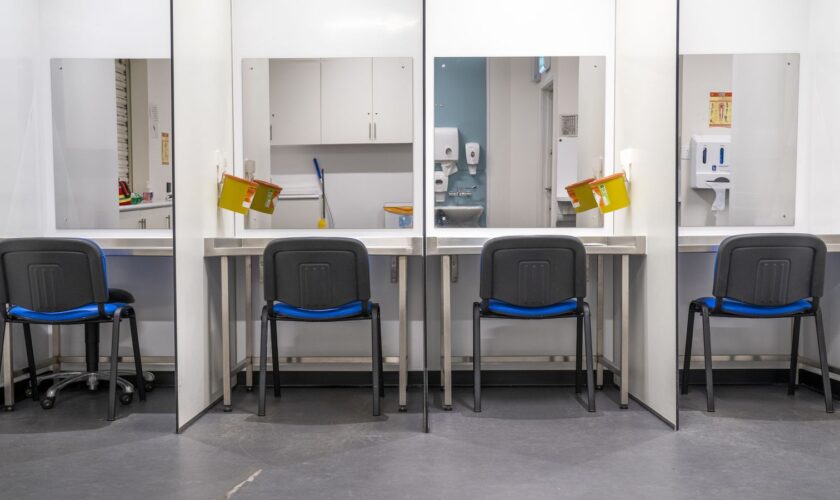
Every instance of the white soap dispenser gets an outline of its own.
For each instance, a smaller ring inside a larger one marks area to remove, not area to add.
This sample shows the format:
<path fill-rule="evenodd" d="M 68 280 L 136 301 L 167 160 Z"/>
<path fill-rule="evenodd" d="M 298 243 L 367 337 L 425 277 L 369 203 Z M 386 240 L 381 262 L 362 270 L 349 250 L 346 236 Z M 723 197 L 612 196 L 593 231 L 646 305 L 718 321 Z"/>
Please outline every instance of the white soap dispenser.
<path fill-rule="evenodd" d="M 469 172 L 470 175 L 475 176 L 477 173 L 477 167 L 479 163 L 480 159 L 480 147 L 478 143 L 474 142 L 470 142 L 465 144 L 465 150 L 466 160 Z"/>

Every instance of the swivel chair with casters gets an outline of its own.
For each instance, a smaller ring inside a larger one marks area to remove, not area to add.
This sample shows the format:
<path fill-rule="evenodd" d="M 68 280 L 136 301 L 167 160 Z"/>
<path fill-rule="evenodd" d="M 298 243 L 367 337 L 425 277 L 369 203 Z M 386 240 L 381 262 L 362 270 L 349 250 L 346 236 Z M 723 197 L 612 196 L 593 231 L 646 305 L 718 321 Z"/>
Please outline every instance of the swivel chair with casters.
<path fill-rule="evenodd" d="M 371 301 L 369 263 L 366 247 L 356 239 L 315 237 L 279 239 L 269 243 L 264 252 L 264 297 L 266 302 L 261 315 L 260 371 L 258 415 L 265 416 L 267 349 L 267 331 L 270 325 L 272 343 L 272 371 L 275 397 L 280 397 L 277 331 L 277 321 L 324 322 L 367 320 L 371 321 L 372 345 L 372 366 L 373 416 L 380 416 L 380 398 L 384 396 L 382 344 L 379 305 Z"/>
<path fill-rule="evenodd" d="M 145 391 L 151 388 L 154 378 L 151 374 L 143 375 L 135 312 L 130 305 L 134 300 L 131 294 L 122 290 L 108 288 L 105 256 L 100 248 L 90 240 L 63 238 L 23 238 L 0 241 L 0 301 L 3 305 L 0 344 L 6 323 L 22 325 L 26 347 L 29 378 L 28 392 L 35 401 L 39 399 L 39 383 L 45 380 L 58 380 L 48 390 L 41 404 L 44 409 L 53 408 L 58 392 L 72 383 L 86 381 L 92 390 L 103 380 L 109 382 L 109 401 L 107 417 L 110 422 L 115 419 L 117 398 L 116 387 L 121 386 L 120 402 L 127 405 L 132 401 L 135 390 L 134 384 L 118 376 L 119 342 L 120 324 L 123 319 L 129 319 L 133 348 L 133 357 L 140 401 L 145 401 Z M 60 325 L 85 324 L 86 357 L 87 365 L 85 372 L 60 372 L 37 377 L 31 338 L 31 324 Z M 98 367 L 98 326 L 103 323 L 112 323 L 112 339 L 109 371 L 100 371 Z"/>
<path fill-rule="evenodd" d="M 488 241 L 482 249 L 480 268 L 480 301 L 473 304 L 473 343 L 474 411 L 481 412 L 481 347 L 480 328 L 481 318 L 539 319 L 575 318 L 577 322 L 575 384 L 575 394 L 581 393 L 582 380 L 582 345 L 585 337 L 587 392 L 587 411 L 595 412 L 594 382 L 591 326 L 589 305 L 585 301 L 587 284 L 585 248 L 579 239 L 569 236 L 516 236 L 495 238 Z"/>
<path fill-rule="evenodd" d="M 695 314 L 700 311 L 703 323 L 705 378 L 708 412 L 715 412 L 709 317 L 750 318 L 792 318 L 792 345 L 789 376 L 788 394 L 795 394 L 801 318 L 813 317 L 816 324 L 816 333 L 824 392 L 826 413 L 834 411 L 827 358 L 827 352 L 820 300 L 823 294 L 826 256 L 826 244 L 816 236 L 804 234 L 754 234 L 728 237 L 720 244 L 714 270 L 713 296 L 695 299 L 689 306 L 684 362 L 681 384 L 681 393 L 687 395 Z"/>

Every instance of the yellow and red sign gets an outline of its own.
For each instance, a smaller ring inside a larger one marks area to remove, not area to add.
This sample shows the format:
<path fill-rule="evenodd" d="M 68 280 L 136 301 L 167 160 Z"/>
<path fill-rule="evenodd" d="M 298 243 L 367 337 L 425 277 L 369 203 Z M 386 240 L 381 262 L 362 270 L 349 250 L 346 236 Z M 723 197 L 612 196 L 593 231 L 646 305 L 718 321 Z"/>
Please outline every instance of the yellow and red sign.
<path fill-rule="evenodd" d="M 732 128 L 732 92 L 711 92 L 709 98 L 709 127 Z"/>

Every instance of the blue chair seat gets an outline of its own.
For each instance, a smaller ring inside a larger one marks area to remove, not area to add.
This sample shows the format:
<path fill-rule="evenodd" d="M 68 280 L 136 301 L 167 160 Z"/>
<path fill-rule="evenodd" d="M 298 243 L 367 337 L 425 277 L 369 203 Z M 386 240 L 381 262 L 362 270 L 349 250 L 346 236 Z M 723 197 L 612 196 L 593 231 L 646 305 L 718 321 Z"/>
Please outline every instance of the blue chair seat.
<path fill-rule="evenodd" d="M 362 315 L 362 311 L 363 301 L 358 300 L 337 307 L 322 309 L 307 309 L 295 307 L 285 303 L 279 302 L 275 303 L 273 307 L 274 313 L 280 315 L 294 319 L 309 320 L 328 320 L 346 318 Z"/>
<path fill-rule="evenodd" d="M 101 317 L 99 309 L 97 304 L 93 303 L 76 308 L 62 311 L 48 312 L 42 312 L 34 311 L 18 306 L 14 306 L 9 309 L 9 315 L 14 319 L 18 319 L 43 322 L 55 322 L 78 321 L 92 319 Z M 103 304 L 106 317 L 112 316 L 118 308 L 126 306 L 126 303 L 116 302 Z"/>
<path fill-rule="evenodd" d="M 721 306 L 721 311 L 729 314 L 759 317 L 764 316 L 780 316 L 807 312 L 812 309 L 812 305 L 811 301 L 803 299 L 790 304 L 779 306 L 767 306 L 755 305 L 738 301 L 731 299 L 723 298 Z M 705 304 L 710 310 L 714 308 L 715 304 L 715 297 L 705 297 L 694 301 Z"/>
<path fill-rule="evenodd" d="M 573 312 L 577 309 L 577 299 L 570 299 L 560 303 L 546 306 L 534 307 L 527 307 L 519 306 L 495 299 L 488 300 L 488 311 L 496 314 L 514 317 L 529 318 L 535 318 L 556 316 L 566 314 Z"/>

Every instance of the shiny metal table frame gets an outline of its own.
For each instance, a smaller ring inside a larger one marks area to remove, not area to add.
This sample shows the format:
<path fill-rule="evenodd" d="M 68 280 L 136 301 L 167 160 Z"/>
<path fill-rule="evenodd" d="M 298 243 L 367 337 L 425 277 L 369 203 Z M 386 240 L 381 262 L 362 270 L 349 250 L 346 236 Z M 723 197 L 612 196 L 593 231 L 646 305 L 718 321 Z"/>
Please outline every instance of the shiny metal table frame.
<path fill-rule="evenodd" d="M 173 252 L 172 238 L 93 238 L 107 256 L 158 257 L 173 257 Z M 63 363 L 84 363 L 84 356 L 67 357 L 60 354 L 60 328 L 57 324 L 50 327 L 53 356 L 38 364 L 35 371 L 40 372 L 49 370 L 56 371 L 61 370 Z M 11 331 L 11 324 L 7 323 L 2 350 L 2 376 L 4 389 L 13 387 L 15 379 L 24 375 L 22 370 L 15 372 L 13 364 L 13 345 Z M 170 367 L 174 367 L 174 356 L 144 356 L 142 359 L 144 367 L 156 365 Z M 14 406 L 14 390 L 4 390 L 4 407 L 10 408 Z M 119 363 L 133 363 L 133 356 L 120 356 Z M 100 357 L 100 362 L 108 363 L 111 359 L 107 357 Z M 133 368 L 124 372 L 133 374 Z"/>
<path fill-rule="evenodd" d="M 244 285 L 245 290 L 244 307 L 249 316 L 253 311 L 252 284 L 252 268 L 255 262 L 257 266 L 266 246 L 274 238 L 206 238 L 205 243 L 205 258 L 220 258 L 221 322 L 223 369 L 223 390 L 222 399 L 224 411 L 231 411 L 232 378 L 244 370 L 246 374 L 246 388 L 253 389 L 253 372 L 258 360 L 253 351 L 253 321 L 245 321 L 245 358 L 232 366 L 231 359 L 230 296 L 229 267 L 231 258 L 243 257 L 245 266 Z M 391 268 L 391 281 L 397 283 L 398 293 L 399 325 L 398 329 L 399 343 L 398 356 L 384 356 L 384 364 L 398 364 L 399 375 L 399 411 L 406 411 L 407 405 L 408 356 L 407 321 L 407 257 L 423 254 L 421 238 L 409 237 L 361 237 L 361 241 L 366 245 L 369 255 L 394 257 Z M 280 356 L 280 363 L 371 363 L 371 356 Z"/>
<path fill-rule="evenodd" d="M 643 256 L 645 252 L 645 238 L 641 236 L 581 236 L 588 255 L 592 256 L 596 270 L 597 296 L 595 349 L 596 387 L 603 387 L 603 369 L 607 366 L 619 380 L 621 409 L 629 406 L 629 265 L 630 255 Z M 430 237 L 427 247 L 428 255 L 439 255 L 441 259 L 441 377 L 444 392 L 443 410 L 452 410 L 452 365 L 454 360 L 460 363 L 472 363 L 472 356 L 452 357 L 451 283 L 457 280 L 457 259 L 459 255 L 479 255 L 487 238 Z M 604 335 L 605 313 L 603 305 L 605 292 L 604 279 L 604 260 L 607 256 L 620 258 L 620 298 L 621 321 L 620 360 L 618 365 L 604 356 Z M 481 356 L 484 362 L 556 363 L 574 362 L 575 357 L 568 355 L 542 355 L 530 356 L 517 355 L 513 356 Z"/>
<path fill-rule="evenodd" d="M 757 363 L 779 365 L 786 369 L 789 368 L 790 354 L 730 354 L 728 355 L 712 355 L 712 364 L 728 364 Z M 679 236 L 678 241 L 678 253 L 716 253 L 720 244 L 727 236 L 723 235 L 692 235 L 690 236 Z M 826 235 L 818 235 L 826 244 L 828 253 L 840 253 L 840 235 L 830 234 Z M 819 370 L 820 366 L 819 361 L 799 355 L 798 359 L 797 372 L 796 376 L 798 385 L 798 372 L 803 366 Z M 691 359 L 691 368 L 702 368 L 704 364 L 704 355 L 693 355 Z M 840 367 L 829 366 L 829 372 L 840 376 Z M 683 366 L 685 355 L 679 354 L 679 366 Z"/>

